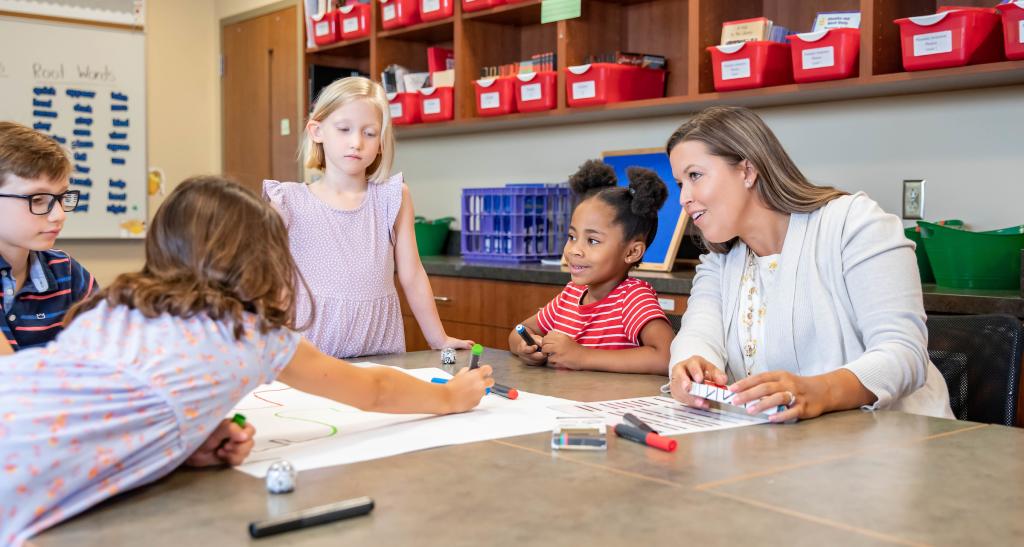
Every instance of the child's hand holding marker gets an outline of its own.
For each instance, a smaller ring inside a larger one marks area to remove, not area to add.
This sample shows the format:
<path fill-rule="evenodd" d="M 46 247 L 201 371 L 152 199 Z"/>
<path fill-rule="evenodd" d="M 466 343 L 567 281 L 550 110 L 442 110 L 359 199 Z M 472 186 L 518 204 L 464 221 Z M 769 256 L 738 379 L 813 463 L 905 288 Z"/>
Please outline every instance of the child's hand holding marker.
<path fill-rule="evenodd" d="M 583 359 L 581 354 L 588 350 L 579 344 L 571 337 L 559 331 L 549 331 L 543 340 L 541 350 L 547 357 L 547 362 L 548 366 L 575 370 L 580 370 Z"/>
<path fill-rule="evenodd" d="M 232 419 L 224 419 L 206 440 L 186 461 L 186 466 L 201 467 L 220 465 L 238 465 L 242 464 L 254 446 L 254 439 L 255 429 L 251 424 L 246 422 L 245 417 L 240 414 L 236 414 Z"/>
<path fill-rule="evenodd" d="M 520 324 L 515 327 L 515 332 L 517 336 L 513 338 L 511 348 L 513 353 L 528 365 L 541 366 L 545 365 L 547 361 L 547 357 L 540 349 L 543 343 L 544 338 L 536 334 L 532 334 L 524 325 Z"/>
<path fill-rule="evenodd" d="M 483 365 L 473 369 L 465 368 L 458 371 L 454 377 L 442 386 L 448 391 L 450 413 L 459 413 L 469 411 L 479 405 L 480 401 L 490 387 L 494 385 L 492 377 L 492 368 L 488 365 Z"/>

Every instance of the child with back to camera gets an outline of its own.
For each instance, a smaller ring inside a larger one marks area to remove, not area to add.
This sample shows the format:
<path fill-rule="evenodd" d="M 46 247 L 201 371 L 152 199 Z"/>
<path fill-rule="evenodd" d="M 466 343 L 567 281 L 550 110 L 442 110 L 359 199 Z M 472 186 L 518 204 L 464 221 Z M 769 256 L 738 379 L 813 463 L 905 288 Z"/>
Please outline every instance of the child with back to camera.
<path fill-rule="evenodd" d="M 659 374 L 665 374 L 673 332 L 651 286 L 643 281 L 629 276 L 629 271 L 640 263 L 656 232 L 659 210 L 667 199 L 668 189 L 655 172 L 631 167 L 627 172 L 630 182 L 628 187 L 617 186 L 614 169 L 600 161 L 587 161 L 569 180 L 571 188 L 580 200 L 573 212 L 564 254 L 572 279 L 562 291 L 539 312 L 522 322 L 537 344 L 529 346 L 515 330 L 509 334 L 509 349 L 526 364 L 583 370 Z"/>

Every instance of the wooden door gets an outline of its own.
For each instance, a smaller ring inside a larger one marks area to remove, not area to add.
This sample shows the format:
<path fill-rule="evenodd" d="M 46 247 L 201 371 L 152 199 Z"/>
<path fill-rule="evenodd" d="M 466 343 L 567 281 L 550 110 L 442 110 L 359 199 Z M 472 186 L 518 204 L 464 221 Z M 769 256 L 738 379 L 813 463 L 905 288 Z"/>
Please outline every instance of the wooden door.
<path fill-rule="evenodd" d="M 298 115 L 298 58 L 300 45 L 296 30 L 297 11 L 295 6 L 224 26 L 221 35 L 223 71 L 222 75 L 223 171 L 227 175 L 260 193 L 263 179 L 296 180 L 300 173 L 296 155 L 301 125 Z"/>

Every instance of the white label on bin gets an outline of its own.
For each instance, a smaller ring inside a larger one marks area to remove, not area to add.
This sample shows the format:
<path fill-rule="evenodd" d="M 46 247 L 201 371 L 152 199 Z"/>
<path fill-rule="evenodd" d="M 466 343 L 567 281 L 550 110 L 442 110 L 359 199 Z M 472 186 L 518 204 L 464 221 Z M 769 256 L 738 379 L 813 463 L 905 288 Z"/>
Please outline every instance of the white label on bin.
<path fill-rule="evenodd" d="M 1019 20 L 1018 39 L 1019 43 L 1020 43 L 1024 44 L 1024 20 L 1023 18 L 1020 22 Z"/>
<path fill-rule="evenodd" d="M 347 33 L 355 32 L 359 30 L 359 16 L 355 17 L 347 18 L 343 20 L 343 31 Z"/>
<path fill-rule="evenodd" d="M 721 80 L 730 80 L 734 79 L 747 78 L 751 76 L 751 64 L 749 58 L 721 62 Z"/>
<path fill-rule="evenodd" d="M 938 54 L 948 53 L 952 51 L 952 30 L 923 34 L 914 36 L 913 49 L 913 56 L 917 57 Z"/>
<path fill-rule="evenodd" d="M 815 48 L 803 50 L 802 55 L 802 68 L 806 70 L 811 69 L 831 67 L 835 66 L 835 50 L 833 46 L 826 46 L 828 47 Z"/>
<path fill-rule="evenodd" d="M 480 103 L 481 109 L 492 109 L 500 107 L 500 92 L 489 92 L 487 93 L 482 93 L 480 96 Z"/>
<path fill-rule="evenodd" d="M 391 4 L 393 5 L 388 5 L 384 6 L 383 11 L 383 18 L 385 21 L 389 21 L 395 18 L 396 14 L 396 10 L 395 5 Z"/>
<path fill-rule="evenodd" d="M 400 103 L 389 104 L 390 115 L 393 119 L 397 118 L 401 118 L 403 115 L 403 105 Z"/>
<path fill-rule="evenodd" d="M 322 36 L 326 35 L 330 33 L 330 22 L 320 22 L 315 25 L 315 36 Z"/>
<path fill-rule="evenodd" d="M 440 10 L 440 0 L 423 0 L 422 5 L 422 10 L 424 13 L 428 13 Z"/>
<path fill-rule="evenodd" d="M 540 100 L 542 97 L 542 91 L 541 84 L 537 83 L 524 85 L 520 89 L 521 100 L 524 101 Z"/>
<path fill-rule="evenodd" d="M 439 98 L 434 98 L 432 99 L 428 99 L 423 101 L 422 106 L 424 114 L 439 114 L 441 111 L 441 102 Z"/>
<path fill-rule="evenodd" d="M 573 99 L 583 99 L 594 98 L 596 95 L 596 82 L 592 80 L 589 81 L 577 82 L 573 84 L 572 91 Z"/>

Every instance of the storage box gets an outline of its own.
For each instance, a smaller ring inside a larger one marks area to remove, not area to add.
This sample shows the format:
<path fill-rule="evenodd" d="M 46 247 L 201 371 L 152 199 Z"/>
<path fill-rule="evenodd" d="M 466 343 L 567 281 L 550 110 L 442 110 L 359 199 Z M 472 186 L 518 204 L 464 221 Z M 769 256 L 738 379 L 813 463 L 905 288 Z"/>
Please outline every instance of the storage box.
<path fill-rule="evenodd" d="M 462 0 L 462 8 L 464 12 L 469 12 L 487 9 L 505 4 L 505 0 Z"/>
<path fill-rule="evenodd" d="M 1020 0 L 1000 5 L 996 7 L 1001 14 L 1003 27 L 1004 45 L 1004 52 L 1007 59 L 1012 60 L 1020 60 L 1024 59 L 1024 0 Z"/>
<path fill-rule="evenodd" d="M 420 7 L 420 17 L 424 22 L 440 20 L 453 16 L 454 10 L 454 2 L 458 0 L 421 0 Z"/>
<path fill-rule="evenodd" d="M 900 26 L 903 67 L 908 71 L 935 69 L 998 61 L 1003 59 L 1003 46 L 1001 20 L 996 10 L 989 8 L 957 8 L 944 10 L 932 15 L 899 19 L 894 22 Z"/>
<path fill-rule="evenodd" d="M 516 107 L 519 112 L 535 112 L 555 109 L 557 102 L 557 73 L 553 71 L 536 73 L 524 73 L 516 75 L 514 83 L 515 87 L 514 91 Z"/>
<path fill-rule="evenodd" d="M 860 29 L 848 28 L 837 28 L 814 32 L 791 35 L 786 38 L 790 41 L 793 73 L 794 81 L 802 83 L 850 78 L 858 75 L 859 71 L 858 65 L 860 45 Z"/>
<path fill-rule="evenodd" d="M 921 221 L 917 221 L 938 286 L 966 289 L 1020 290 L 1020 254 L 1024 246 L 1024 225 L 983 232 L 975 232 Z"/>
<path fill-rule="evenodd" d="M 789 44 L 766 41 L 752 41 L 743 43 L 714 46 L 707 47 L 712 59 L 714 79 L 714 87 L 716 91 L 728 91 L 788 84 L 793 82 L 792 63 Z"/>
<path fill-rule="evenodd" d="M 435 122 L 451 120 L 454 118 L 454 88 L 450 87 L 432 87 L 419 90 L 420 97 L 420 114 L 422 122 Z"/>
<path fill-rule="evenodd" d="M 419 7 L 420 0 L 379 0 L 381 9 L 381 28 L 388 30 L 413 25 L 420 22 Z"/>
<path fill-rule="evenodd" d="M 516 112 L 515 89 L 515 77 L 499 77 L 476 80 L 474 86 L 476 97 L 476 111 L 479 116 L 491 116 L 504 115 Z"/>
<path fill-rule="evenodd" d="M 338 17 L 342 40 L 352 40 L 367 37 L 370 33 L 370 14 L 371 6 L 368 4 L 353 4 L 338 8 Z"/>
<path fill-rule="evenodd" d="M 420 102 L 420 97 L 419 93 L 413 92 L 404 92 L 400 93 L 388 93 L 387 96 L 392 123 L 396 125 L 405 125 L 421 123 Z"/>
<path fill-rule="evenodd" d="M 318 45 L 326 45 L 334 43 L 341 39 L 338 23 L 338 14 L 336 10 L 328 10 L 318 17 L 315 14 L 310 16 L 312 23 L 314 42 Z"/>
<path fill-rule="evenodd" d="M 567 100 L 570 107 L 588 106 L 636 100 L 655 98 L 664 96 L 666 71 L 611 63 L 593 63 L 595 64 L 566 67 L 566 90 Z"/>
<path fill-rule="evenodd" d="M 572 209 L 572 196 L 568 187 L 562 184 L 553 185 L 539 184 L 510 184 L 502 188 L 488 188 L 462 189 L 462 216 L 461 245 L 463 258 L 467 261 L 502 262 L 536 262 L 544 258 L 561 257 Z"/>

